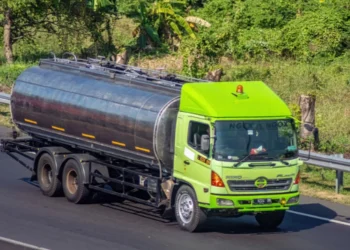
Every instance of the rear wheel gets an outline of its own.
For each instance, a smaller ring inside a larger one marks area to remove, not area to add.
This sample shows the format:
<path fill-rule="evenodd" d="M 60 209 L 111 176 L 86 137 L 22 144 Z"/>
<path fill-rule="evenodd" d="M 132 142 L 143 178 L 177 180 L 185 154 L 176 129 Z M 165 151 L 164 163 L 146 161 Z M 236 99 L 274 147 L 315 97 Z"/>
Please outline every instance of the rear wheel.
<path fill-rule="evenodd" d="M 37 174 L 38 178 L 38 182 L 41 190 L 44 195 L 51 197 L 62 195 L 62 184 L 60 180 L 58 178 L 56 173 L 56 169 L 57 169 L 53 158 L 47 153 L 45 153 L 40 156 L 38 163 Z"/>
<path fill-rule="evenodd" d="M 83 183 L 83 177 L 82 170 L 79 164 L 74 160 L 69 160 L 65 165 L 63 173 L 62 182 L 63 180 L 63 190 L 66 197 L 69 201 L 77 204 L 79 203 L 83 203 L 87 202 L 90 197 L 90 191 L 87 186 Z"/>
<path fill-rule="evenodd" d="M 279 211 L 277 211 L 261 213 L 257 214 L 255 217 L 257 221 L 262 228 L 270 230 L 272 229 L 276 229 L 283 221 L 285 215 L 285 211 L 283 210 Z"/>
<path fill-rule="evenodd" d="M 194 190 L 190 187 L 186 185 L 182 185 L 179 189 L 176 195 L 175 210 L 175 214 L 177 221 L 181 228 L 190 232 L 197 231 L 200 227 L 206 220 L 206 216 L 205 214 L 198 205 L 198 204 Z"/>

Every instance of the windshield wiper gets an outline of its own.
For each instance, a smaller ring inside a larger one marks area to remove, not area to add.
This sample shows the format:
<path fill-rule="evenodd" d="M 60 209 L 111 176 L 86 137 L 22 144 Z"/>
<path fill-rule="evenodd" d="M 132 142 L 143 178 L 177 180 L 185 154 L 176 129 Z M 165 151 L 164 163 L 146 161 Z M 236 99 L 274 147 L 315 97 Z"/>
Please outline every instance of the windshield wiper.
<path fill-rule="evenodd" d="M 247 155 L 232 166 L 237 167 L 241 164 L 241 163 L 245 161 L 252 156 L 256 157 L 260 157 L 267 154 L 268 153 L 263 153 L 259 154 L 249 154 Z"/>
<path fill-rule="evenodd" d="M 247 161 L 245 160 L 251 156 L 251 154 L 249 154 L 247 155 L 240 160 L 232 166 L 237 167 L 242 163 L 242 162 Z"/>
<path fill-rule="evenodd" d="M 235 164 L 234 163 L 234 167 L 238 167 L 242 162 L 246 161 L 249 157 L 253 156 L 258 157 L 260 157 L 266 160 L 272 160 L 278 161 L 282 163 L 287 166 L 291 165 L 290 164 L 282 159 L 280 159 L 272 157 L 264 156 L 268 153 L 260 153 L 262 154 L 252 155 L 251 154 L 247 155 Z M 261 163 L 257 164 L 251 164 L 252 166 L 255 165 L 268 165 L 273 166 L 276 164 L 270 163 Z"/>

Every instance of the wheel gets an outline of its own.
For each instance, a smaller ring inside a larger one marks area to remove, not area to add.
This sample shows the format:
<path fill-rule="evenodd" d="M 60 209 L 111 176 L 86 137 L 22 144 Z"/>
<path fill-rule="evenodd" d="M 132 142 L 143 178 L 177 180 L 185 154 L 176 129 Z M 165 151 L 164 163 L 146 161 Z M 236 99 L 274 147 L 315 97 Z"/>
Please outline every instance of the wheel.
<path fill-rule="evenodd" d="M 55 163 L 52 157 L 47 153 L 43 153 L 40 157 L 38 162 L 37 175 L 39 185 L 41 190 L 43 194 L 49 197 L 52 197 L 62 195 L 62 184 L 60 180 L 58 178 L 56 172 L 56 168 Z"/>
<path fill-rule="evenodd" d="M 66 197 L 68 201 L 78 204 L 79 203 L 83 203 L 87 202 L 90 197 L 90 191 L 87 186 L 83 183 L 83 177 L 82 170 L 79 164 L 74 160 L 69 160 L 65 165 L 62 178 L 63 186 L 63 190 Z"/>
<path fill-rule="evenodd" d="M 283 220 L 285 215 L 285 211 L 283 210 L 281 211 L 277 211 L 262 213 L 257 214 L 255 217 L 260 226 L 265 229 L 272 230 L 270 229 L 275 229 L 281 224 Z"/>
<path fill-rule="evenodd" d="M 203 223 L 204 223 L 206 219 L 206 215 L 198 205 L 198 204 L 194 190 L 190 187 L 186 185 L 182 185 L 179 189 L 176 195 L 175 210 L 175 216 L 178 223 L 182 229 L 191 232 L 198 230 Z"/>

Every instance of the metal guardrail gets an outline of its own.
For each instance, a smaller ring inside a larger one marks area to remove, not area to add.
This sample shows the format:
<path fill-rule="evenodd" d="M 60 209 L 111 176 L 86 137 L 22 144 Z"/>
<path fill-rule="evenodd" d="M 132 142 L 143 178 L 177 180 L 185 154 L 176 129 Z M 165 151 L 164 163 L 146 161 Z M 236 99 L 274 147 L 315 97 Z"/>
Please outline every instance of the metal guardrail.
<path fill-rule="evenodd" d="M 10 104 L 10 95 L 5 93 L 0 92 L 0 103 L 5 104 Z"/>
<path fill-rule="evenodd" d="M 308 164 L 322 167 L 341 171 L 350 172 L 350 159 L 345 159 L 327 155 L 322 154 L 318 153 L 310 152 L 310 158 L 308 161 L 309 152 L 307 151 L 299 150 L 299 155 L 302 161 L 303 160 L 304 160 L 305 164 Z"/>
<path fill-rule="evenodd" d="M 343 186 L 343 172 L 350 172 L 350 159 L 344 159 L 342 155 L 331 156 L 318 153 L 310 152 L 310 155 L 308 151 L 299 150 L 299 154 L 300 158 L 305 162 L 303 163 L 330 169 L 336 170 L 335 187 L 335 192 L 339 194 L 341 186 Z"/>

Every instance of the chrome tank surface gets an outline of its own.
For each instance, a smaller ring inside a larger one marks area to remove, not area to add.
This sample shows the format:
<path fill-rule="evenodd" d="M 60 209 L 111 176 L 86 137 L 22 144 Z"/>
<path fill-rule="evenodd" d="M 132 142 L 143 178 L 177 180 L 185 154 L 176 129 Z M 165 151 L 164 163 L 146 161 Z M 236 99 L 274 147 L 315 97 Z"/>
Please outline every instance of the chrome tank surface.
<path fill-rule="evenodd" d="M 35 66 L 24 71 L 18 78 L 13 89 L 11 101 L 11 109 L 14 123 L 21 129 L 35 137 L 49 139 L 75 147 L 88 148 L 128 160 L 132 160 L 140 163 L 164 166 L 164 171 L 172 171 L 172 140 L 169 139 L 175 131 L 175 123 L 179 105 L 179 91 L 169 91 L 135 81 L 115 77 L 111 79 L 102 76 L 85 74 L 78 70 L 67 70 L 51 67 Z"/>

